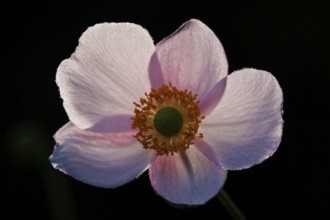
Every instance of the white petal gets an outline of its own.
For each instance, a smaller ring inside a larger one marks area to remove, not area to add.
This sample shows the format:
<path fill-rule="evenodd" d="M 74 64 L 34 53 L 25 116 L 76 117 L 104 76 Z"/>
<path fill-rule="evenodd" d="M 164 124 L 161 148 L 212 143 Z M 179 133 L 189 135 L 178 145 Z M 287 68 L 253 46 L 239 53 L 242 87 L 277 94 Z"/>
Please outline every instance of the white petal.
<path fill-rule="evenodd" d="M 56 145 L 53 154 L 49 157 L 53 166 L 63 172 L 85 183 L 100 187 L 109 188 L 113 188 L 124 184 L 132 180 L 148 168 L 151 161 L 154 157 L 154 152 L 144 149 L 132 136 L 132 132 L 118 133 L 94 133 L 79 129 L 71 123 L 68 123 L 59 130 L 55 135 Z"/>
<path fill-rule="evenodd" d="M 185 23 L 174 33 L 160 42 L 156 46 L 156 54 L 153 55 L 153 61 L 154 65 L 150 69 L 151 79 L 155 78 L 161 79 L 160 72 L 163 76 L 164 83 L 171 81 L 173 85 L 182 90 L 186 89 L 191 91 L 195 94 L 198 94 L 198 98 L 201 99 L 222 79 L 227 76 L 228 65 L 225 53 L 222 45 L 214 33 L 204 24 L 198 20 L 192 19 Z M 159 82 L 156 80 L 150 80 L 157 82 L 155 86 L 159 86 Z M 160 71 L 156 71 L 158 65 L 161 69 Z M 153 74 L 158 76 L 156 77 Z"/>
<path fill-rule="evenodd" d="M 280 87 L 276 79 L 269 73 L 264 71 L 253 69 L 244 69 L 230 74 L 227 78 L 227 88 L 221 100 L 217 106 L 202 122 L 199 131 L 204 134 L 204 140 L 214 151 L 222 167 L 232 170 L 247 168 L 259 163 L 271 156 L 275 152 L 279 145 L 281 140 L 283 121 L 282 116 L 283 95 Z"/>
<path fill-rule="evenodd" d="M 216 195 L 225 182 L 227 173 L 226 171 L 209 160 L 192 145 L 184 154 L 177 153 L 172 156 L 159 156 L 154 160 L 149 169 L 149 176 L 153 187 L 155 191 L 167 200 L 175 204 L 198 205 L 206 203 L 209 200 Z"/>
<path fill-rule="evenodd" d="M 138 101 L 145 93 L 150 91 L 150 83 L 148 77 L 148 67 L 150 58 L 154 50 L 153 42 L 148 32 L 140 26 L 129 23 L 102 23 L 89 28 L 81 37 L 75 52 L 69 59 L 63 61 L 60 65 L 57 72 L 56 81 L 60 89 L 60 94 L 63 99 L 65 109 L 71 121 L 77 126 L 82 129 L 87 129 L 100 132 L 107 132 L 113 129 L 111 118 L 120 115 L 132 115 L 134 108 L 133 101 Z M 109 125 L 105 126 L 102 120 L 108 120 Z M 98 128 L 96 124 L 101 124 L 103 128 Z"/>

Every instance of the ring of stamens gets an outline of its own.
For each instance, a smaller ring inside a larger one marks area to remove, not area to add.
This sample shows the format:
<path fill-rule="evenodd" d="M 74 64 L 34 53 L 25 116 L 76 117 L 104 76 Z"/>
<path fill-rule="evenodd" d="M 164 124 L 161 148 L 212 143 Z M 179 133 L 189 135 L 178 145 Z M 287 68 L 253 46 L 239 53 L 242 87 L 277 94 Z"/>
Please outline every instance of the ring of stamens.
<path fill-rule="evenodd" d="M 144 149 L 152 149 L 156 151 L 157 155 L 166 155 L 170 154 L 172 155 L 177 152 L 185 152 L 194 141 L 194 140 L 197 135 L 200 139 L 204 135 L 198 132 L 199 125 L 204 117 L 201 117 L 201 112 L 199 106 L 200 101 L 197 99 L 197 95 L 192 93 L 191 91 L 177 89 L 170 81 L 168 85 L 163 84 L 160 88 L 156 89 L 152 88 L 150 93 L 145 93 L 145 98 L 140 98 L 140 103 L 134 102 L 135 107 L 134 111 L 135 115 L 132 119 L 132 123 L 131 125 L 132 129 L 137 129 L 137 133 L 133 136 L 142 144 Z M 154 122 L 156 114 L 161 110 L 168 107 L 176 109 L 181 113 L 182 119 L 182 126 L 180 130 L 171 136 L 161 134 L 155 127 Z"/>

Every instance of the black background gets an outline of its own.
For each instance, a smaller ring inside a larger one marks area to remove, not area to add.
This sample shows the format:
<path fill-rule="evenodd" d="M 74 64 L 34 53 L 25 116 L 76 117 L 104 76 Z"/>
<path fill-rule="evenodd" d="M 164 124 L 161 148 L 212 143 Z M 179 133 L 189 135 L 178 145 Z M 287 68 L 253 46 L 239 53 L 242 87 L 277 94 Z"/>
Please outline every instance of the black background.
<path fill-rule="evenodd" d="M 109 1 L 94 3 L 62 4 L 58 3 L 14 5 L 3 7 L 1 33 L 2 63 L 1 67 L 2 113 L 1 130 L 2 138 L 0 155 L 1 197 L 0 216 L 10 215 L 10 219 L 21 216 L 34 219 L 100 219 L 153 218 L 165 217 L 172 218 L 181 217 L 190 218 L 202 213 L 204 219 L 231 219 L 216 197 L 203 206 L 195 208 L 183 209 L 174 208 L 153 192 L 146 173 L 136 180 L 119 188 L 111 190 L 97 188 L 79 182 L 53 169 L 48 161 L 54 144 L 52 136 L 68 119 L 64 110 L 55 81 L 56 70 L 60 62 L 71 55 L 78 43 L 79 37 L 88 27 L 101 22 L 133 22 L 141 25 L 148 30 L 156 43 L 171 33 L 189 18 L 197 18 L 210 27 L 219 38 L 224 46 L 228 59 L 230 72 L 246 67 L 252 67 L 269 71 L 277 78 L 284 92 L 284 135 L 278 151 L 269 159 L 261 164 L 249 169 L 237 172 L 230 172 L 224 187 L 229 194 L 249 219 L 300 219 L 304 217 L 318 219 L 330 219 L 329 179 L 330 173 L 329 130 L 329 88 L 330 84 L 329 61 L 329 5 L 324 1 L 235 1 L 195 1 L 191 0 L 173 1 Z"/>

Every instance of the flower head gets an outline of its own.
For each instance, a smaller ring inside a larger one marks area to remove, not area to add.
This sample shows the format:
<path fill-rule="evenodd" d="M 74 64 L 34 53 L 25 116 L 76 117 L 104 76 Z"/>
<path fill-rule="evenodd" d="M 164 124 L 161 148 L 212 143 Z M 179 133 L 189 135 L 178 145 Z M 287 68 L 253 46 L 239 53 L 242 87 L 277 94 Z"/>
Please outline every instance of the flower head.
<path fill-rule="evenodd" d="M 56 80 L 70 122 L 63 126 L 55 135 L 56 145 L 50 160 L 54 167 L 83 182 L 105 188 L 114 188 L 129 182 L 148 169 L 151 185 L 157 193 L 172 203 L 194 205 L 203 204 L 213 197 L 223 186 L 228 170 L 238 170 L 250 167 L 263 161 L 272 155 L 280 144 L 282 132 L 282 91 L 276 79 L 269 72 L 248 68 L 242 69 L 227 75 L 228 65 L 224 50 L 219 40 L 207 26 L 198 20 L 192 19 L 181 26 L 178 30 L 155 46 L 148 32 L 139 25 L 128 23 L 102 23 L 89 28 L 81 37 L 77 48 L 70 58 L 63 61 L 58 68 Z"/>

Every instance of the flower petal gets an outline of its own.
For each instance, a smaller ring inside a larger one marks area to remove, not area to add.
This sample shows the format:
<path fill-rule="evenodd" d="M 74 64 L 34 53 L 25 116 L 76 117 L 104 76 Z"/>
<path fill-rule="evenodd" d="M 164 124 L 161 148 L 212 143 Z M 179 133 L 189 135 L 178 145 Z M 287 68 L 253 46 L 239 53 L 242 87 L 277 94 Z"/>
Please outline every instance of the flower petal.
<path fill-rule="evenodd" d="M 212 111 L 213 111 L 221 99 L 225 91 L 227 82 L 227 77 L 225 77 L 213 87 L 213 89 L 209 91 L 209 93 L 202 99 L 200 103 L 200 107 L 202 115 L 206 116 L 207 115 Z"/>
<path fill-rule="evenodd" d="M 147 169 L 151 161 L 155 155 L 153 151 L 143 149 L 141 145 L 132 137 L 132 132 L 118 133 L 94 133 L 79 129 L 71 123 L 68 123 L 59 130 L 55 135 L 56 145 L 53 153 L 50 157 L 50 161 L 55 168 L 85 183 L 100 187 L 109 188 L 113 188 L 124 184 L 132 180 Z"/>
<path fill-rule="evenodd" d="M 282 116 L 282 111 L 283 97 L 281 89 L 276 79 L 269 73 L 264 71 L 253 69 L 243 69 L 232 73 L 227 78 L 227 88 L 220 102 L 217 106 L 202 122 L 199 132 L 204 134 L 204 140 L 213 150 L 217 156 L 222 168 L 233 170 L 247 168 L 259 163 L 271 156 L 275 152 L 279 145 L 281 140 L 283 121 Z"/>
<path fill-rule="evenodd" d="M 123 115 L 117 114 L 119 115 L 114 115 L 110 117 L 103 117 L 91 127 L 85 130 L 102 133 L 107 132 L 113 132 L 111 133 L 120 132 L 125 132 L 132 131 L 131 127 L 132 119 L 131 120 L 132 116 L 130 115 Z"/>
<path fill-rule="evenodd" d="M 156 54 L 153 55 L 153 62 L 160 66 L 164 82 L 167 83 L 171 81 L 173 85 L 182 90 L 187 89 L 198 95 L 200 100 L 222 79 L 227 75 L 228 69 L 228 65 L 225 53 L 222 45 L 214 33 L 204 24 L 198 20 L 192 19 L 185 23 L 174 33 L 160 42 L 156 46 Z M 160 71 L 156 71 L 154 66 L 153 68 L 149 68 L 151 74 L 150 78 L 153 79 L 153 74 L 158 75 Z"/>
<path fill-rule="evenodd" d="M 77 48 L 74 54 L 68 59 L 63 61 L 59 66 L 56 77 L 56 81 L 59 87 L 61 96 L 63 99 L 65 109 L 71 121 L 77 126 L 82 129 L 89 129 L 93 131 L 104 132 L 112 131 L 111 125 L 116 124 L 110 121 L 109 126 L 102 128 L 107 130 L 102 130 L 94 124 L 104 124 L 101 120 L 106 120 L 118 114 L 128 115 L 132 115 L 134 110 L 133 101 L 138 101 L 146 92 L 150 90 L 150 83 L 148 77 L 148 67 L 150 58 L 155 49 L 151 38 L 148 32 L 140 26 L 129 23 L 102 23 L 89 28 L 81 37 Z"/>
<path fill-rule="evenodd" d="M 225 182 L 227 173 L 226 171 L 209 160 L 192 145 L 186 152 L 185 154 L 176 153 L 172 156 L 158 156 L 149 168 L 149 176 L 154 190 L 167 200 L 173 203 L 177 204 L 198 205 L 206 203 L 209 200 L 216 195 Z"/>

